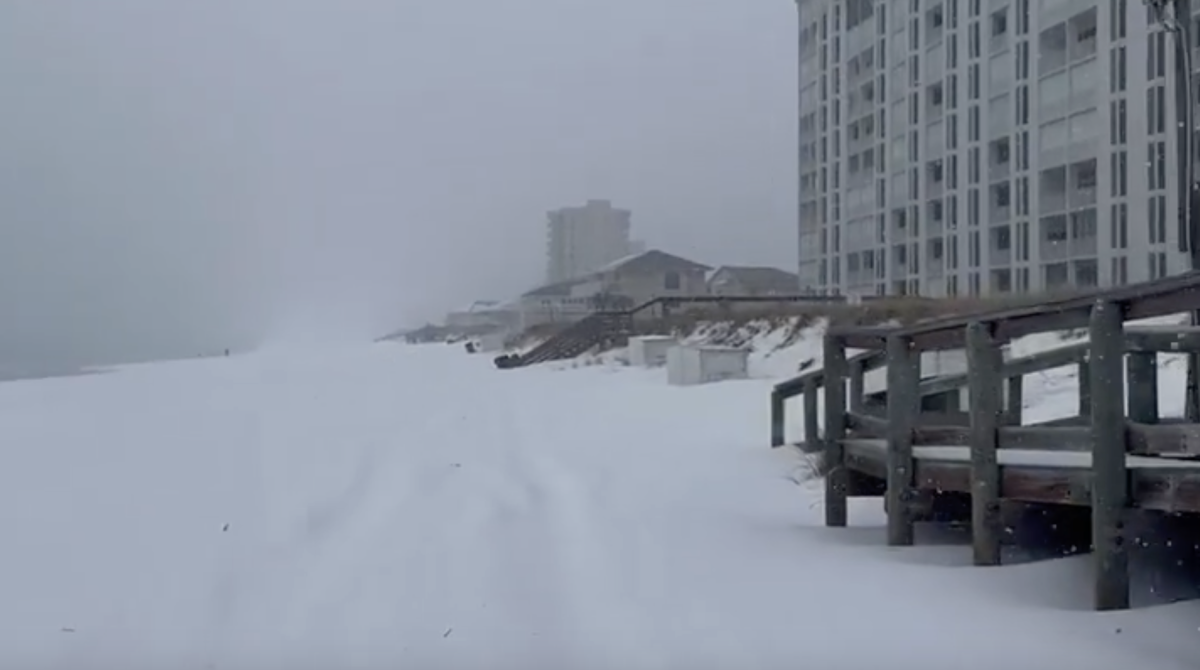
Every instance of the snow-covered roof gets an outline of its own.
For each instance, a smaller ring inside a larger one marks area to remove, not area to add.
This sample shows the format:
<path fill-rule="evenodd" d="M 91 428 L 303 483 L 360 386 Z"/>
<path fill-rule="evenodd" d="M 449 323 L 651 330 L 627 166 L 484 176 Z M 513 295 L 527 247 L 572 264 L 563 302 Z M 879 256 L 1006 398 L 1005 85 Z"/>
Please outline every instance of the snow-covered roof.
<path fill-rule="evenodd" d="M 588 279 L 581 277 L 544 285 L 524 293 L 522 297 L 556 297 L 569 296 L 573 287 L 583 283 Z"/>
<path fill-rule="evenodd" d="M 708 266 L 691 260 L 655 249 L 651 249 L 642 252 L 630 254 L 602 266 L 594 274 L 598 274 L 622 269 L 633 271 L 690 270 L 696 269 L 707 271 L 713 269 Z"/>
<path fill-rule="evenodd" d="M 747 291 L 762 292 L 774 291 L 782 293 L 795 293 L 799 291 L 799 275 L 773 267 L 759 266 L 720 266 L 709 281 L 732 278 L 739 282 Z"/>
<path fill-rule="evenodd" d="M 501 305 L 500 301 L 492 300 L 478 300 L 463 308 L 455 311 L 458 313 L 473 313 L 491 311 L 498 309 Z"/>
<path fill-rule="evenodd" d="M 615 260 L 601 266 L 594 272 L 601 273 L 618 269 L 622 266 L 642 255 L 646 252 L 636 252 L 621 257 Z"/>

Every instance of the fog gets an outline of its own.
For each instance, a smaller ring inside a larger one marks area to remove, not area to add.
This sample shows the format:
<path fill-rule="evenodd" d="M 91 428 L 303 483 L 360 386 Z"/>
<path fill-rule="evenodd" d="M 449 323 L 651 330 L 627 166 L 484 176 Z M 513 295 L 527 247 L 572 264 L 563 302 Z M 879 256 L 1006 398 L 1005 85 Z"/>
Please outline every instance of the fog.
<path fill-rule="evenodd" d="M 248 348 L 276 338 L 372 337 L 406 324 L 417 324 L 476 298 L 512 298 L 544 277 L 545 211 L 601 197 L 634 211 L 634 236 L 656 247 L 705 262 L 795 265 L 795 5 L 789 0 L 455 0 L 2 0 L 0 9 L 0 368 L 73 365 L 189 355 Z"/>

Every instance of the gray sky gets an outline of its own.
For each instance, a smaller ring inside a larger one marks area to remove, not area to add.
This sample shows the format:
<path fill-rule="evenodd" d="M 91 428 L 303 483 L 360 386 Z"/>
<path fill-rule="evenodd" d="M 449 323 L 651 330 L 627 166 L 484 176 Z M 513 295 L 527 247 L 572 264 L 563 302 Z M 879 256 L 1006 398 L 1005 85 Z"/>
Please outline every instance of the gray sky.
<path fill-rule="evenodd" d="M 85 362 L 197 353 L 300 332 L 366 336 L 437 315 L 474 298 L 505 298 L 537 283 L 544 273 L 544 211 L 601 197 L 634 211 L 635 236 L 656 247 L 705 262 L 795 264 L 795 5 L 788 0 L 0 0 L 0 365 L 24 361 Z"/>

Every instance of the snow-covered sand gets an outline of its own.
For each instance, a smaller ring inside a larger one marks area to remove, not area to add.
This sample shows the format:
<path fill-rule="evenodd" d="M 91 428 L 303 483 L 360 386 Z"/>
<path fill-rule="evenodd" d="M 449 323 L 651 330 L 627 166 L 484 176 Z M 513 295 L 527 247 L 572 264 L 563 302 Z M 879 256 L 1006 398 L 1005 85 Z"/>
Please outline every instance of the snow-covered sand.
<path fill-rule="evenodd" d="M 1194 668 L 1200 655 L 1200 608 L 1193 601 L 1102 615 L 1090 612 L 1087 556 L 990 569 L 969 567 L 969 550 L 959 545 L 885 549 L 880 504 L 874 500 L 855 500 L 849 529 L 822 529 L 819 485 L 789 479 L 801 466 L 792 452 L 766 447 L 768 378 L 682 389 L 665 385 L 664 372 L 601 364 L 568 371 L 546 366 L 503 372 L 456 346 L 384 344 L 357 348 L 286 351 L 135 367 L 84 377 L 0 384 L 0 667 L 378 668 L 812 668 L 848 670 L 874 666 L 990 669 L 1080 667 L 1103 670 Z"/>

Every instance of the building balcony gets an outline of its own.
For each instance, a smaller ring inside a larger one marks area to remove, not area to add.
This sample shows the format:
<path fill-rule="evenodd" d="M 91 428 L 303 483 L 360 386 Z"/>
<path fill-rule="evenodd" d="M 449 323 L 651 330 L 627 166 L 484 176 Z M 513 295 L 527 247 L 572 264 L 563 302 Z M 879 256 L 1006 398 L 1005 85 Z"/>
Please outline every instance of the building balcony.
<path fill-rule="evenodd" d="M 1079 188 L 1071 191 L 1068 200 L 1071 209 L 1094 206 L 1097 201 L 1097 195 L 1095 186 L 1090 188 Z"/>
<path fill-rule="evenodd" d="M 1095 256 L 1098 251 L 1098 239 L 1095 235 L 1086 237 L 1070 240 L 1069 250 L 1070 256 L 1074 258 Z"/>
<path fill-rule="evenodd" d="M 1058 23 L 1043 30 L 1038 37 L 1037 47 L 1038 51 L 1036 60 L 1039 75 L 1045 75 L 1066 67 L 1069 59 L 1067 28 L 1065 23 Z M 1045 17 L 1043 17 L 1043 25 L 1047 25 Z"/>
<path fill-rule="evenodd" d="M 945 154 L 945 129 L 944 124 L 940 119 L 929 123 L 924 134 L 924 147 L 928 158 Z"/>
<path fill-rule="evenodd" d="M 1065 260 L 1071 257 L 1071 248 L 1069 242 L 1064 239 L 1048 239 L 1044 238 L 1040 240 L 1039 249 L 1040 260 L 1044 262 L 1051 261 Z"/>
<path fill-rule="evenodd" d="M 878 140 L 873 132 L 860 132 L 856 138 L 847 140 L 847 152 L 852 155 L 873 146 Z"/>
<path fill-rule="evenodd" d="M 1061 212 L 1067 210 L 1067 201 L 1065 192 L 1041 192 L 1039 199 L 1039 213 L 1044 215 Z"/>
<path fill-rule="evenodd" d="M 924 27 L 924 43 L 926 47 L 931 47 L 944 39 L 945 28 L 944 23 L 943 9 L 939 6 L 927 14 Z"/>
<path fill-rule="evenodd" d="M 1002 51 L 1008 47 L 1010 42 L 1010 37 L 1008 32 L 997 35 L 992 35 L 989 40 L 989 52 L 993 54 Z"/>
<path fill-rule="evenodd" d="M 936 105 L 927 105 L 925 112 L 925 118 L 927 122 L 931 124 L 943 121 L 945 114 L 945 107 L 941 103 Z"/>

